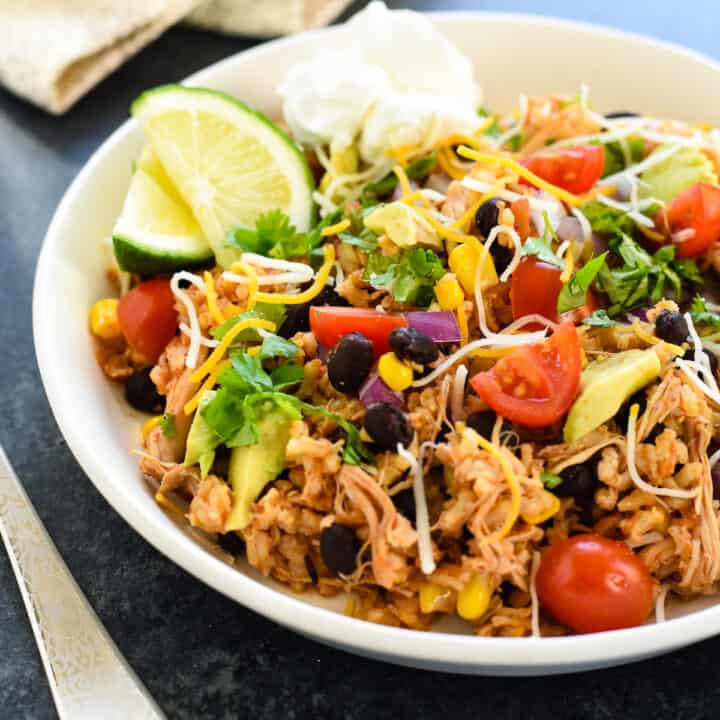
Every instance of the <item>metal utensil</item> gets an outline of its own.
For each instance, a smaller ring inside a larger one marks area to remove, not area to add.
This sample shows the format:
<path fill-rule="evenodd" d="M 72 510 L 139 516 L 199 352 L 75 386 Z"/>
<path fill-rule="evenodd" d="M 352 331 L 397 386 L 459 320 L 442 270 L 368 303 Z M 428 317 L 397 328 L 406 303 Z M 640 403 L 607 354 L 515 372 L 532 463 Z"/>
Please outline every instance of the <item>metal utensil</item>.
<path fill-rule="evenodd" d="M 0 445 L 0 532 L 13 568 L 39 649 L 59 716 L 63 720 L 157 720 L 165 717 L 120 653 L 70 573 L 48 534 L 11 466 L 4 450 Z"/>

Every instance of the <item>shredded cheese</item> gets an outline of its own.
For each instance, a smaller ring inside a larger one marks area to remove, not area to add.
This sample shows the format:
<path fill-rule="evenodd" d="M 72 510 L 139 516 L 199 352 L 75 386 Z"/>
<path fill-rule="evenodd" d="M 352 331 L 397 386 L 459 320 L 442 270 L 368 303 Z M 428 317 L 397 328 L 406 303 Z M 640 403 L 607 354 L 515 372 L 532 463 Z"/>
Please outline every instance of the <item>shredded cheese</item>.
<path fill-rule="evenodd" d="M 212 372 L 218 364 L 236 337 L 244 330 L 251 328 L 275 331 L 276 329 L 275 323 L 257 318 L 250 318 L 237 323 L 225 334 L 220 343 L 213 351 L 207 359 L 190 377 L 191 381 L 195 383 L 199 382 L 204 376 Z"/>
<path fill-rule="evenodd" d="M 655 617 L 657 623 L 664 623 L 666 620 L 665 605 L 668 593 L 670 589 L 669 585 L 663 585 L 661 590 L 657 598 L 655 608 Z"/>
<path fill-rule="evenodd" d="M 518 162 L 510 158 L 502 156 L 478 152 L 465 146 L 461 146 L 458 150 L 458 154 L 478 162 L 499 164 L 511 170 L 524 179 L 533 185 L 545 191 L 571 206 L 577 206 L 583 203 L 583 198 L 577 196 L 544 180 L 530 171 Z"/>
<path fill-rule="evenodd" d="M 464 414 L 463 410 L 466 381 L 468 376 L 468 368 L 464 365 L 459 365 L 455 373 L 452 389 L 451 404 L 451 418 L 454 423 L 464 420 Z"/>
<path fill-rule="evenodd" d="M 539 603 L 536 586 L 536 578 L 540 563 L 541 557 L 539 551 L 533 553 L 530 573 L 529 590 L 531 601 L 531 631 L 533 637 L 541 637 L 539 621 Z"/>
<path fill-rule="evenodd" d="M 501 451 L 486 439 L 478 434 L 478 444 L 498 461 L 503 471 L 504 476 L 511 494 L 511 507 L 505 522 L 499 530 L 480 540 L 481 545 L 496 542 L 506 536 L 511 530 L 519 515 L 522 497 L 521 489 L 518 481 L 508 461 Z"/>
<path fill-rule="evenodd" d="M 662 344 L 670 350 L 676 355 L 683 355 L 685 351 L 683 347 L 675 344 L 670 343 L 650 334 L 643 329 L 639 320 L 635 319 L 631 324 L 632 329 L 638 337 L 646 343 L 652 345 Z"/>
<path fill-rule="evenodd" d="M 206 292 L 206 287 L 204 281 L 198 276 L 186 271 L 180 271 L 173 275 L 170 282 L 171 292 L 178 298 L 185 308 L 190 322 L 190 342 L 185 361 L 185 366 L 193 370 L 196 366 L 202 337 L 197 311 L 194 304 L 184 291 L 179 286 L 180 281 L 184 280 L 193 284 L 204 292 Z"/>
<path fill-rule="evenodd" d="M 596 197 L 597 201 L 610 207 L 621 211 L 625 213 L 638 225 L 648 228 L 654 228 L 653 220 L 640 212 L 631 205 L 617 201 L 604 195 L 600 194 Z M 658 202 L 651 198 L 643 203 L 649 206 Z"/>
<path fill-rule="evenodd" d="M 311 287 L 304 291 L 296 294 L 285 294 L 258 292 L 256 295 L 257 302 L 264 302 L 272 304 L 301 304 L 310 301 L 320 293 L 326 285 L 335 261 L 335 250 L 333 245 L 329 243 L 324 246 L 324 260 L 323 264 L 317 273 L 314 281 Z"/>
<path fill-rule="evenodd" d="M 409 196 L 413 192 L 411 187 L 410 182 L 404 169 L 401 165 L 395 165 L 393 168 L 393 172 L 396 176 L 400 185 L 403 195 L 404 196 Z"/>
<path fill-rule="evenodd" d="M 541 212 L 545 211 L 552 212 L 558 207 L 555 201 L 550 202 L 530 195 L 525 195 L 505 189 L 501 189 L 492 193 L 501 199 L 511 202 L 523 198 L 527 199 L 531 209 Z M 467 176 L 459 182 L 462 186 L 475 192 L 485 193 L 490 191 L 494 186 L 493 184 L 481 181 L 469 176 Z"/>
<path fill-rule="evenodd" d="M 720 460 L 720 449 L 716 451 L 709 457 L 709 464 L 711 469 L 713 468 L 716 463 Z"/>
<path fill-rule="evenodd" d="M 183 410 L 185 415 L 189 415 L 196 410 L 204 394 L 215 386 L 217 379 L 221 372 L 232 365 L 230 360 L 224 360 L 218 364 L 205 380 L 192 398 L 184 405 Z"/>
<path fill-rule="evenodd" d="M 161 492 L 157 492 L 155 495 L 155 499 L 156 503 L 173 514 L 185 520 L 185 516 L 182 510 L 179 508 L 172 502 Z"/>
<path fill-rule="evenodd" d="M 200 344 L 206 347 L 212 348 L 217 347 L 220 341 L 207 338 L 201 335 L 200 338 Z M 180 322 L 178 327 L 181 332 L 187 336 L 191 338 L 192 332 L 188 325 L 184 322 Z"/>
<path fill-rule="evenodd" d="M 586 243 L 590 243 L 592 239 L 592 228 L 589 221 L 581 210 L 576 207 L 571 207 L 570 210 L 579 222 L 583 235 L 583 241 Z"/>
<path fill-rule="evenodd" d="M 410 469 L 413 479 L 413 491 L 416 509 L 416 526 L 418 537 L 418 550 L 422 572 L 427 576 L 436 570 L 436 564 L 433 558 L 429 519 L 423 474 L 423 458 L 424 450 L 428 447 L 436 447 L 435 443 L 427 441 L 420 445 L 417 458 L 400 443 L 397 444 L 397 453 L 410 464 Z"/>
<path fill-rule="evenodd" d="M 205 271 L 203 276 L 206 286 L 206 300 L 212 317 L 218 325 L 223 323 L 226 318 L 224 317 L 217 304 L 217 294 L 212 274 L 209 271 Z"/>
<path fill-rule="evenodd" d="M 697 388 L 718 405 L 720 405 L 720 389 L 711 368 L 707 354 L 704 352 L 702 342 L 695 327 L 691 314 L 687 312 L 684 317 L 688 326 L 689 333 L 693 348 L 693 360 L 685 360 L 679 357 L 674 360 L 676 364 Z"/>
<path fill-rule="evenodd" d="M 350 220 L 346 218 L 339 222 L 333 225 L 328 226 L 322 229 L 321 234 L 323 237 L 327 237 L 331 236 L 336 235 L 344 231 L 351 226 Z"/>
<path fill-rule="evenodd" d="M 506 184 L 515 180 L 514 176 L 508 176 L 499 180 L 484 193 L 477 202 L 472 205 L 464 214 L 449 225 L 449 229 L 459 229 L 463 231 L 467 224 L 472 221 L 481 205 L 491 198 L 495 196 L 504 188 Z"/>
<path fill-rule="evenodd" d="M 653 495 L 687 499 L 696 497 L 698 493 L 698 488 L 690 490 L 672 488 L 658 487 L 652 485 L 641 478 L 635 464 L 636 438 L 636 423 L 639 410 L 639 405 L 635 402 L 630 409 L 627 428 L 627 444 L 626 459 L 628 472 L 634 484 L 640 489 Z"/>

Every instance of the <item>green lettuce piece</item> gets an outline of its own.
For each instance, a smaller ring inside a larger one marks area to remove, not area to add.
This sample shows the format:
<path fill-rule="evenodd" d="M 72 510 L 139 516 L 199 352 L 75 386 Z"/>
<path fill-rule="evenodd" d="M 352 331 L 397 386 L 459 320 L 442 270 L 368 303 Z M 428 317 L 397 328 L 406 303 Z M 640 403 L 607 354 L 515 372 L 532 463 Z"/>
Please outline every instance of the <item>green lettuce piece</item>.
<path fill-rule="evenodd" d="M 693 147 L 682 147 L 670 156 L 647 169 L 641 176 L 641 181 L 639 187 L 639 196 L 645 198 L 656 198 L 667 203 L 695 184 L 701 182 L 718 185 L 718 178 L 712 163 L 700 149 Z M 660 145 L 652 152 L 649 157 L 665 152 L 671 145 Z"/>

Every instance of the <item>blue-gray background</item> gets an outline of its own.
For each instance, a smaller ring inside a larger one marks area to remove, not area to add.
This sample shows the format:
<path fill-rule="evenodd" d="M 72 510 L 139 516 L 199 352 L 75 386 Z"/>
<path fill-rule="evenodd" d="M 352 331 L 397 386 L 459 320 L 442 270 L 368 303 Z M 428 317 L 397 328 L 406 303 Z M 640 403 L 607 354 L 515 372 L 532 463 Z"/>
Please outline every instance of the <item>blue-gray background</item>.
<path fill-rule="evenodd" d="M 215 61 L 253 45 L 251 41 L 174 28 L 94 90 L 63 118 L 53 118 L 0 90 L 0 438 L 64 558 L 116 642 L 170 718 L 342 718 L 364 720 L 387 718 L 471 717 L 482 720 L 638 719 L 643 718 L 696 720 L 720 717 L 720 689 L 716 681 L 720 639 L 713 639 L 656 660 L 588 674 L 542 679 L 483 679 L 427 673 L 379 664 L 320 646 L 251 613 L 204 586 L 165 559 L 130 529 L 100 496 L 75 463 L 50 414 L 34 362 L 31 335 L 31 291 L 35 261 L 50 217 L 65 188 L 91 153 L 126 116 L 130 101 L 146 87 L 179 79 Z M 601 23 L 681 43 L 718 58 L 718 0 L 657 0 L 653 2 L 557 0 L 532 1 L 408 0 L 388 5 L 420 9 L 482 9 L 540 13 Z M 56 718 L 49 691 L 6 556 L 0 550 L 0 716 L 3 720 Z M 663 92 L 661 77 L 656 90 Z"/>

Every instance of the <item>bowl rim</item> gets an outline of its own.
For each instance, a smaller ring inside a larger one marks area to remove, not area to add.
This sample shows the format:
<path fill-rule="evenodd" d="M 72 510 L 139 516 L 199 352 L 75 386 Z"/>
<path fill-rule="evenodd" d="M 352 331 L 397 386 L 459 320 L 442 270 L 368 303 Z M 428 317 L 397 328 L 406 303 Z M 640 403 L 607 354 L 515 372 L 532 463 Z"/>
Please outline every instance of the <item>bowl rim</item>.
<path fill-rule="evenodd" d="M 131 117 L 116 129 L 92 154 L 65 192 L 53 216 L 42 245 L 37 264 L 33 292 L 33 334 L 36 357 L 45 391 L 57 424 L 76 460 L 102 496 L 143 538 L 179 566 L 209 586 L 263 616 L 313 638 L 362 654 L 380 656 L 399 662 L 414 663 L 480 672 L 494 666 L 496 672 L 556 672 L 618 663 L 658 653 L 695 642 L 720 632 L 720 606 L 703 609 L 658 625 L 652 624 L 630 629 L 596 634 L 555 637 L 501 638 L 409 630 L 374 624 L 304 602 L 300 596 L 292 597 L 260 583 L 213 556 L 196 543 L 183 544 L 178 541 L 180 530 L 173 525 L 163 526 L 153 523 L 137 496 L 123 493 L 94 453 L 92 445 L 61 391 L 62 379 L 55 370 L 45 311 L 56 300 L 50 291 L 54 246 L 61 244 L 63 219 L 82 193 L 82 188 L 106 156 L 137 126 Z M 484 21 L 558 28 L 617 39 L 684 57 L 720 73 L 720 63 L 697 51 L 637 33 L 585 22 L 521 13 L 470 11 L 443 11 L 425 13 L 440 25 Z M 231 55 L 189 76 L 182 82 L 195 85 L 241 57 L 261 58 L 281 47 L 303 43 L 308 38 L 339 32 L 339 25 L 271 41 Z"/>

